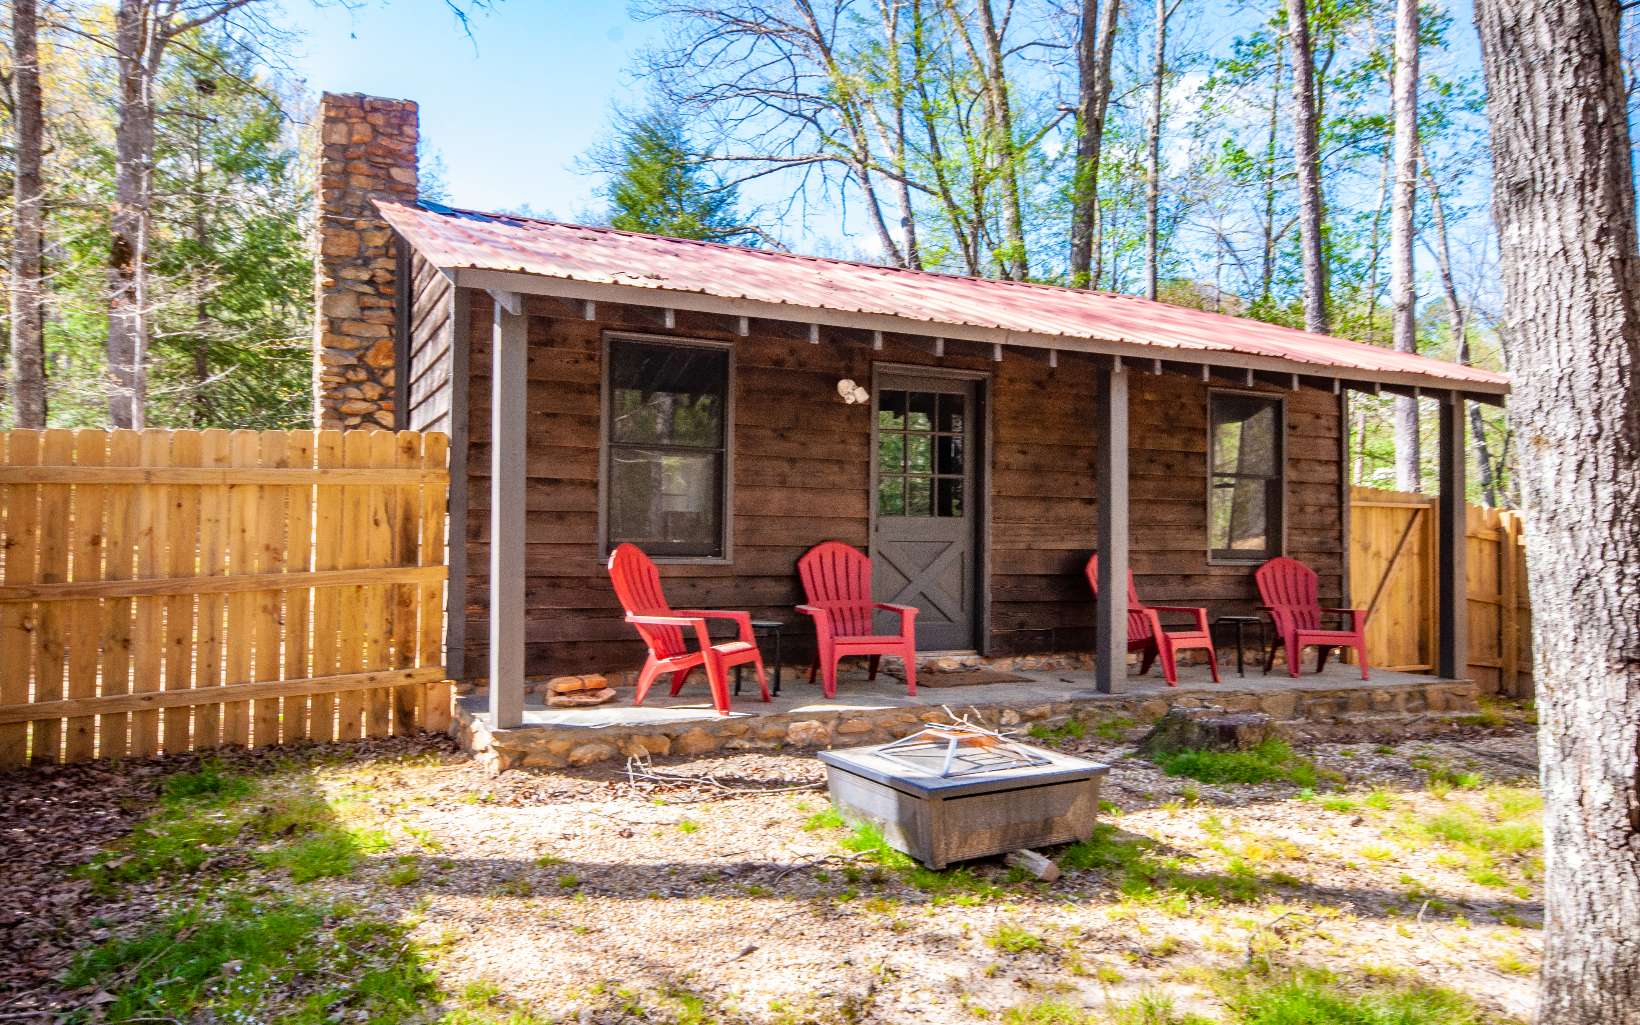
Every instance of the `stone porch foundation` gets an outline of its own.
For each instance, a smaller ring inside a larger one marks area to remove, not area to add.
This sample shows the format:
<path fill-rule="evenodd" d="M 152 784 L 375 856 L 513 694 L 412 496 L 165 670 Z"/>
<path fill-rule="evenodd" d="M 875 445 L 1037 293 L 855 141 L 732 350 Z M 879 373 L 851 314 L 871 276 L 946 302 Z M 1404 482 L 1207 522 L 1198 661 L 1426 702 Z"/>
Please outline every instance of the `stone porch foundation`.
<path fill-rule="evenodd" d="M 1077 718 L 1095 722 L 1123 717 L 1147 724 L 1161 717 L 1169 707 L 1213 705 L 1236 711 L 1263 711 L 1303 733 L 1325 734 L 1332 727 L 1354 718 L 1388 736 L 1407 735 L 1412 721 L 1423 715 L 1476 711 L 1478 689 L 1473 682 L 1423 679 L 1411 682 L 1279 687 L 1228 684 L 1212 689 L 1164 689 L 1131 694 L 1104 695 L 1088 690 L 1069 690 L 1048 700 L 986 700 L 986 686 L 928 692 L 923 704 L 880 707 L 817 704 L 782 712 L 761 713 L 755 705 L 737 705 L 749 714 L 698 717 L 666 722 L 613 722 L 599 727 L 552 722 L 496 731 L 487 724 L 481 697 L 459 699 L 452 733 L 494 773 L 521 767 L 564 768 L 634 757 L 854 746 L 886 742 L 914 731 L 927 722 L 948 720 L 947 710 L 997 729 Z"/>

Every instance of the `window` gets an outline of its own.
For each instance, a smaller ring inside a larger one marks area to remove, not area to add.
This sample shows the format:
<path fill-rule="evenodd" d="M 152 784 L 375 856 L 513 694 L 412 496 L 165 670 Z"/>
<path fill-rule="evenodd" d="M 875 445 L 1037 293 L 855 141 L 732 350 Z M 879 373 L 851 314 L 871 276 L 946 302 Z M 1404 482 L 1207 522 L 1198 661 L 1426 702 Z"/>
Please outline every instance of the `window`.
<path fill-rule="evenodd" d="M 961 518 L 964 514 L 965 455 L 967 398 L 965 394 L 924 391 L 885 390 L 879 393 L 877 435 L 878 516 Z"/>
<path fill-rule="evenodd" d="M 1209 543 L 1212 558 L 1241 561 L 1261 561 L 1279 554 L 1281 549 L 1283 501 L 1283 407 L 1279 399 L 1239 393 L 1214 393 L 1210 396 Z"/>
<path fill-rule="evenodd" d="M 729 390 L 729 351 L 718 347 L 610 339 L 606 367 L 608 383 L 606 513 L 607 548 L 630 541 L 653 556 L 716 558 L 725 555 L 727 447 L 727 409 Z"/>

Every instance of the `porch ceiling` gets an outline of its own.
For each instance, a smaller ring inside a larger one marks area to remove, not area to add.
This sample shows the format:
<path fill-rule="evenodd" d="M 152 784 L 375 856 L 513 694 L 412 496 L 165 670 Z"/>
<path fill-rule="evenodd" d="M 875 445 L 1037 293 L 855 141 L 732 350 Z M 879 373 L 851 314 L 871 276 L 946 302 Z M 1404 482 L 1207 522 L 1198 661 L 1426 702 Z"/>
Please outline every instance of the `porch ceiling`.
<path fill-rule="evenodd" d="M 998 344 L 1225 367 L 1495 397 L 1508 393 L 1507 377 L 1485 370 L 1261 322 L 1110 293 L 940 274 L 756 250 L 503 215 L 377 201 L 382 215 L 422 256 L 462 286 L 614 302 Z"/>

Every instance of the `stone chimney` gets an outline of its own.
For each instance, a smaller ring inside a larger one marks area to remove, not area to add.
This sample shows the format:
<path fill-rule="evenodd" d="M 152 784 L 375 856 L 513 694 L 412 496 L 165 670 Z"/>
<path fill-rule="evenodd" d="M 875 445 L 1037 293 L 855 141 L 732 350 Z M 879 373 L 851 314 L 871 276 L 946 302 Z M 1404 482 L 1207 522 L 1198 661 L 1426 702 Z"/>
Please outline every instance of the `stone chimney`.
<path fill-rule="evenodd" d="M 397 252 L 393 235 L 370 201 L 376 197 L 411 203 L 417 199 L 418 108 L 414 102 L 352 94 L 325 94 L 321 98 L 314 360 L 315 421 L 320 428 L 394 428 L 394 411 Z"/>

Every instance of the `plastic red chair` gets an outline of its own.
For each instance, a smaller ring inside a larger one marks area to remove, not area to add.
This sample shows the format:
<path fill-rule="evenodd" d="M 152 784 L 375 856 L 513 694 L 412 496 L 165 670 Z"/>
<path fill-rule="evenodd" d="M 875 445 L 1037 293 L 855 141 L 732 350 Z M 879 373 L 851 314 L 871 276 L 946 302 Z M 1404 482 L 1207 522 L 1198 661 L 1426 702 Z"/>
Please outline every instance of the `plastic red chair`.
<path fill-rule="evenodd" d="M 1222 682 L 1218 671 L 1215 648 L 1207 622 L 1206 610 L 1198 607 L 1145 605 L 1138 597 L 1130 569 L 1127 580 L 1128 604 L 1127 651 L 1141 653 L 1140 675 L 1146 675 L 1159 656 L 1165 679 L 1169 686 L 1177 686 L 1177 651 L 1197 648 L 1206 649 L 1213 682 Z M 1195 630 L 1165 628 L 1160 619 L 1160 613 L 1189 614 L 1195 619 Z M 1097 568 L 1099 559 L 1096 553 L 1088 561 L 1085 572 L 1091 590 L 1096 600 L 1098 596 Z"/>
<path fill-rule="evenodd" d="M 1265 610 L 1271 615 L 1277 636 L 1285 649 L 1289 676 L 1296 678 L 1299 674 L 1299 663 L 1303 647 L 1318 646 L 1317 673 L 1323 671 L 1330 649 L 1348 647 L 1356 651 L 1363 681 L 1370 678 L 1364 630 L 1368 616 L 1366 609 L 1322 608 L 1319 604 L 1317 574 L 1303 562 L 1287 557 L 1278 557 L 1263 564 L 1254 575 Z M 1324 615 L 1346 617 L 1350 625 L 1348 629 L 1324 629 L 1321 622 Z M 1273 666 L 1276 648 L 1273 644 L 1267 653 L 1264 670 L 1267 674 Z"/>
<path fill-rule="evenodd" d="M 608 567 L 613 587 L 626 613 L 625 621 L 635 625 L 649 652 L 636 684 L 635 704 L 641 704 L 656 679 L 664 674 L 672 674 L 671 694 L 676 696 L 695 667 L 704 667 L 715 707 L 720 714 L 730 713 L 728 670 L 740 664 L 753 663 L 764 702 L 770 701 L 762 661 L 747 611 L 672 610 L 664 598 L 657 569 L 651 559 L 638 547 L 629 543 L 619 545 L 610 556 Z M 708 619 L 729 619 L 738 625 L 738 640 L 713 644 L 708 632 Z M 693 631 L 699 650 L 690 651 L 685 630 Z"/>
<path fill-rule="evenodd" d="M 817 671 L 821 674 L 823 694 L 828 698 L 835 697 L 837 664 L 843 657 L 868 656 L 870 678 L 875 680 L 882 655 L 897 655 L 903 660 L 908 694 L 915 696 L 916 652 L 914 622 L 918 610 L 912 607 L 872 601 L 871 561 L 864 553 L 842 542 L 830 541 L 817 545 L 798 560 L 798 570 L 808 602 L 797 609 L 814 620 L 817 636 L 817 654 L 809 677 L 812 685 Z M 875 634 L 875 614 L 880 610 L 896 613 L 900 616 L 899 633 L 891 635 Z"/>

